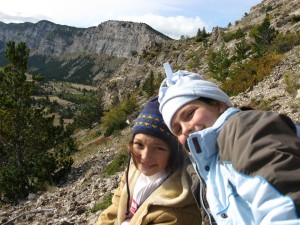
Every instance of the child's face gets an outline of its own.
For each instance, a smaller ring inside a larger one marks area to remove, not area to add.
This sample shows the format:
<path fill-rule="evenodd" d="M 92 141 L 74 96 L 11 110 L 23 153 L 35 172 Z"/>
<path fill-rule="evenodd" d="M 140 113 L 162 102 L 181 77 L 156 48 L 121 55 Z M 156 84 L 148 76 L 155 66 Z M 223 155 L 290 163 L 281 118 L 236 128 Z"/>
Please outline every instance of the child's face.
<path fill-rule="evenodd" d="M 167 143 L 158 138 L 152 136 L 139 133 L 140 134 L 136 134 L 133 140 L 133 151 L 138 160 L 137 161 L 137 167 L 144 175 L 149 176 L 153 175 L 163 170 L 167 167 L 170 157 L 171 151 Z"/>
<path fill-rule="evenodd" d="M 172 130 L 177 137 L 180 143 L 184 145 L 189 134 L 199 131 L 212 126 L 218 118 L 227 108 L 226 104 L 222 103 L 217 103 L 213 105 L 204 102 L 199 100 L 195 100 L 187 104 L 182 107 L 177 111 L 172 119 L 171 127 L 172 125 Z"/>

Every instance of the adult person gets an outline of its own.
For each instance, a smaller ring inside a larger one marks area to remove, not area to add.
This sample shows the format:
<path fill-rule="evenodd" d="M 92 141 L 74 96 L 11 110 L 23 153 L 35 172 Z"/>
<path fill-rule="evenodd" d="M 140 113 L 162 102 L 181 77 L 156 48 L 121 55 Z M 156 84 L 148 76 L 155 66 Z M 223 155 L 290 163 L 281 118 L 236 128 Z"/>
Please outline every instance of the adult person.
<path fill-rule="evenodd" d="M 165 124 L 159 111 L 159 107 L 158 98 L 156 97 L 147 102 L 143 109 L 140 113 L 133 127 L 133 132 L 132 139 L 129 144 L 129 150 L 131 154 L 132 162 L 130 162 L 118 188 L 115 192 L 110 206 L 100 214 L 96 225 L 109 225 L 113 224 L 124 225 L 128 224 L 133 225 L 159 224 L 170 225 L 179 225 L 186 224 L 197 225 L 201 224 L 201 218 L 197 204 L 190 189 L 191 181 L 186 171 L 184 160 L 185 157 L 175 136 L 170 132 Z"/>
<path fill-rule="evenodd" d="M 211 82 L 202 79 L 201 75 L 185 71 L 179 71 L 173 73 L 169 64 L 164 64 L 167 78 L 162 82 L 159 93 L 160 111 L 168 128 L 176 135 L 180 143 L 186 147 L 190 153 L 191 160 L 200 179 L 201 185 L 200 201 L 211 222 L 215 221 L 218 224 L 300 224 L 300 149 L 299 126 L 288 117 L 274 112 L 251 110 L 244 111 L 234 107 L 228 95 Z"/>

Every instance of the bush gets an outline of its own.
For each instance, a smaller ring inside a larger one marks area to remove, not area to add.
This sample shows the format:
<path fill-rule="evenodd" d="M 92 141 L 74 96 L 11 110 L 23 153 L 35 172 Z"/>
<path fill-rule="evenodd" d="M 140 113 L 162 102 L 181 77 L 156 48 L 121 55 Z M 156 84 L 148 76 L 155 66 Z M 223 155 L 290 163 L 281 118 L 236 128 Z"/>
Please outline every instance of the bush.
<path fill-rule="evenodd" d="M 113 161 L 107 166 L 104 172 L 104 175 L 107 176 L 114 175 L 115 173 L 120 171 L 125 168 L 126 165 L 128 160 L 128 155 L 127 151 L 123 150 L 121 150 L 115 157 Z"/>
<path fill-rule="evenodd" d="M 104 115 L 101 120 L 102 125 L 105 130 L 105 131 L 104 135 L 107 136 L 112 135 L 115 131 L 119 131 L 127 126 L 126 119 L 127 121 L 127 116 L 136 110 L 137 106 L 136 101 L 134 98 L 129 95 L 127 95 L 124 101 L 117 105 L 111 106 L 111 107 L 108 111 L 104 112 Z"/>
<path fill-rule="evenodd" d="M 105 195 L 102 201 L 98 203 L 95 204 L 91 210 L 92 213 L 94 213 L 98 211 L 103 210 L 110 206 L 112 203 L 112 199 L 113 195 L 114 194 L 110 193 L 106 195 Z"/>
<path fill-rule="evenodd" d="M 284 82 L 286 86 L 285 90 L 289 93 L 295 96 L 296 96 L 297 92 L 300 88 L 300 86 L 299 75 L 297 75 L 294 73 L 290 72 L 290 73 L 284 75 Z"/>
<path fill-rule="evenodd" d="M 295 46 L 299 45 L 300 43 L 300 33 L 295 33 L 291 34 L 280 34 L 276 37 L 272 43 L 271 47 L 271 51 L 276 52 L 280 54 L 282 54 L 289 51 Z"/>
<path fill-rule="evenodd" d="M 226 42 L 228 42 L 235 39 L 239 39 L 245 37 L 245 34 L 240 28 L 236 31 L 224 33 L 222 33 L 223 37 L 223 40 Z"/>
<path fill-rule="evenodd" d="M 278 63 L 281 58 L 281 55 L 268 55 L 257 59 L 253 59 L 245 63 L 240 65 L 234 69 L 233 74 L 229 79 L 225 80 L 221 87 L 227 94 L 231 95 L 236 95 L 247 90 L 249 88 L 251 88 L 256 85 L 265 77 L 269 75 L 271 71 Z"/>
<path fill-rule="evenodd" d="M 254 108 L 262 110 L 269 111 L 272 109 L 271 103 L 275 100 L 274 97 L 273 98 L 267 99 L 261 99 L 259 100 L 255 99 L 251 99 L 250 106 Z"/>

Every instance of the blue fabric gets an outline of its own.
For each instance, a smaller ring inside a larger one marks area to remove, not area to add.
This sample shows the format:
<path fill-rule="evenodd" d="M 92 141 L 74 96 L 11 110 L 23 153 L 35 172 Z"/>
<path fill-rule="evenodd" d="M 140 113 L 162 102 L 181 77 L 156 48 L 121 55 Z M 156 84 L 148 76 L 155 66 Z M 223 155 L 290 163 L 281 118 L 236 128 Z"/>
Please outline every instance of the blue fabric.
<path fill-rule="evenodd" d="M 192 134 L 188 137 L 187 142 L 192 155 L 191 159 L 196 170 L 207 186 L 206 198 L 210 206 L 209 210 L 218 224 L 236 224 L 240 225 L 245 224 L 249 225 L 256 224 L 275 224 L 282 225 L 287 224 L 300 225 L 300 220 L 297 215 L 294 203 L 289 197 L 281 195 L 269 182 L 262 177 L 255 176 L 255 177 L 242 174 L 235 170 L 231 162 L 221 162 L 217 144 L 217 138 L 223 125 L 232 116 L 241 110 L 231 107 L 223 113 L 212 127 L 203 130 Z M 202 148 L 200 152 L 198 147 L 195 141 L 196 139 Z"/>

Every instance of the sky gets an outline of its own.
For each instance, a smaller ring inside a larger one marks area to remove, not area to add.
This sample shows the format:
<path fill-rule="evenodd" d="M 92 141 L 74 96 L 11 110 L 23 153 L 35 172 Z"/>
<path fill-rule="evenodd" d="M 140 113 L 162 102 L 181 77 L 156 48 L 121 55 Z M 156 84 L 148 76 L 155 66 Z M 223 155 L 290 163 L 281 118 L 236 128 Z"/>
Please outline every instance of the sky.
<path fill-rule="evenodd" d="M 188 37 L 192 37 L 196 35 L 198 30 L 205 28 L 206 32 L 211 32 L 213 27 L 227 27 L 229 23 L 234 24 L 236 20 L 241 19 L 245 14 L 250 12 L 250 8 L 262 2 L 262 0 L 0 0 L 0 21 L 6 23 L 17 23 L 30 22 L 35 23 L 41 20 L 47 20 L 57 24 L 72 26 L 80 28 L 86 28 L 99 25 L 103 22 L 110 20 L 114 20 L 138 22 L 146 23 L 156 30 L 174 39 L 178 39 L 182 36 Z"/>

